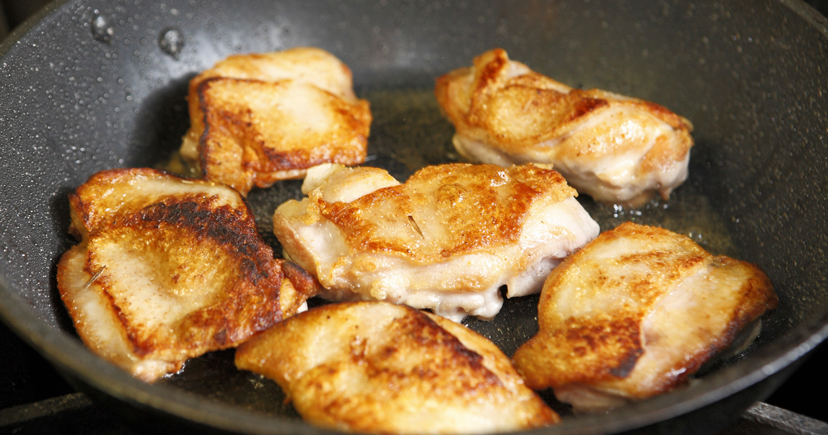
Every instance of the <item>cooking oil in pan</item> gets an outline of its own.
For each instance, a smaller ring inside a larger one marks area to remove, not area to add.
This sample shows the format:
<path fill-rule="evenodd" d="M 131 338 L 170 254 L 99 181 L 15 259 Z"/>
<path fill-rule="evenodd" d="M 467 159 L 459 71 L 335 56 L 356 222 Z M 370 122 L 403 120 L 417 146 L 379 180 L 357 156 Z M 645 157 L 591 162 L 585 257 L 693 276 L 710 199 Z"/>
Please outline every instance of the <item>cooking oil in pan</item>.
<path fill-rule="evenodd" d="M 442 164 L 462 161 L 451 144 L 454 128 L 443 116 L 431 89 L 405 89 L 362 92 L 361 97 L 370 101 L 373 116 L 366 165 L 385 169 L 399 180 L 404 181 L 417 170 L 428 165 Z M 579 196 L 579 201 L 599 224 L 603 232 L 627 221 L 662 227 L 687 236 L 715 255 L 739 256 L 732 244 L 723 219 L 718 215 L 704 195 L 690 183 L 685 183 L 673 192 L 669 200 L 656 199 L 638 208 L 627 208 L 620 206 L 595 203 L 586 195 Z M 277 206 L 288 199 L 302 198 L 299 182 L 280 182 L 267 189 L 253 189 L 248 198 L 260 221 L 269 220 Z M 176 152 L 155 167 L 186 176 L 198 176 L 197 172 Z"/>
<path fill-rule="evenodd" d="M 449 121 L 443 117 L 432 89 L 419 90 L 399 90 L 368 92 L 363 97 L 370 101 L 374 119 L 369 140 L 369 155 L 371 160 L 366 165 L 381 167 L 386 169 L 401 181 L 423 166 L 461 161 L 451 142 L 455 130 Z M 662 227 L 689 237 L 714 255 L 726 255 L 737 256 L 723 219 L 717 214 L 706 197 L 694 186 L 688 182 L 676 189 L 668 200 L 655 200 L 641 207 L 633 209 L 597 203 L 584 194 L 578 198 L 589 213 L 599 224 L 602 231 L 611 229 L 626 221 Z"/>
<path fill-rule="evenodd" d="M 462 161 L 450 143 L 455 129 L 442 115 L 431 89 L 402 89 L 360 92 L 370 103 L 374 118 L 369 139 L 368 156 L 364 165 L 383 168 L 402 182 L 422 166 Z M 739 258 L 724 221 L 716 212 L 706 197 L 692 183 L 688 182 L 674 190 L 669 200 L 658 199 L 635 209 L 597 203 L 584 194 L 578 199 L 604 232 L 628 221 L 662 227 L 689 237 L 714 255 L 727 255 Z M 295 412 L 273 397 L 283 397 L 279 388 L 272 382 L 254 374 L 235 370 L 232 360 L 232 352 L 227 351 L 204 356 L 189 363 L 181 373 L 164 379 L 164 383 L 259 411 L 296 418 Z M 500 313 L 491 321 L 469 317 L 463 323 L 492 340 L 509 356 L 522 344 L 537 332 L 537 295 L 506 300 Z M 291 180 L 277 183 L 266 189 L 252 189 L 247 198 L 256 218 L 260 233 L 279 256 L 281 247 L 270 229 L 273 210 L 286 200 L 302 198 L 301 181 Z M 176 153 L 156 167 L 187 176 L 195 176 L 195 172 Z M 205 391 L 204 378 L 210 378 L 213 390 Z M 322 301 L 311 301 L 311 305 L 318 305 Z"/>

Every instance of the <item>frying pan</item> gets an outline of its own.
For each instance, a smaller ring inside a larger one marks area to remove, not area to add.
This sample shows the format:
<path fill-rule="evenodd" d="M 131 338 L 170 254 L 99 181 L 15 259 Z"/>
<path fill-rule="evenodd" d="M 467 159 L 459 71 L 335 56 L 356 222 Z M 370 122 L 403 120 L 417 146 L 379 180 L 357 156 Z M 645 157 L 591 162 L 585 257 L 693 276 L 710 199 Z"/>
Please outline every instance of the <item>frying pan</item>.
<path fill-rule="evenodd" d="M 189 362 L 182 373 L 150 386 L 136 380 L 87 351 L 77 337 L 56 290 L 55 269 L 59 256 L 75 242 L 66 232 L 69 222 L 67 194 L 95 172 L 114 167 L 161 166 L 173 156 L 188 125 L 185 99 L 187 82 L 198 72 L 231 53 L 272 51 L 295 46 L 318 46 L 331 52 L 352 68 L 357 93 L 371 102 L 375 118 L 369 143 L 369 165 L 383 167 L 402 180 L 424 165 L 458 160 L 449 143 L 454 128 L 441 117 L 432 93 L 434 77 L 471 62 L 472 57 L 494 47 L 504 47 L 512 58 L 571 86 L 604 89 L 655 101 L 690 119 L 695 127 L 689 180 L 668 200 L 635 211 L 607 207 L 579 198 L 606 230 L 625 219 L 658 224 L 692 235 L 708 249 L 756 263 L 769 275 L 780 298 L 779 308 L 765 316 L 763 333 L 745 353 L 714 363 L 685 388 L 604 414 L 573 416 L 547 392 L 544 397 L 566 416 L 564 423 L 535 433 L 606 433 L 630 431 L 708 434 L 723 427 L 755 401 L 764 399 L 795 369 L 802 356 L 828 336 L 826 192 L 828 168 L 828 36 L 825 19 L 798 0 L 693 2 L 673 0 L 654 2 L 608 1 L 285 1 L 199 2 L 180 0 L 159 2 L 88 0 L 54 3 L 11 35 L 0 48 L 0 316 L 17 333 L 51 361 L 71 383 L 135 423 L 252 433 L 324 433 L 302 422 L 274 383 L 232 368 L 232 351 L 215 352 Z M 490 322 L 468 320 L 467 325 L 493 339 L 508 354 L 534 332 L 537 296 L 507 301 L 501 314 Z M 263 236 L 280 253 L 278 242 L 270 233 L 270 216 L 277 203 L 299 196 L 298 181 L 251 192 L 250 200 Z"/>

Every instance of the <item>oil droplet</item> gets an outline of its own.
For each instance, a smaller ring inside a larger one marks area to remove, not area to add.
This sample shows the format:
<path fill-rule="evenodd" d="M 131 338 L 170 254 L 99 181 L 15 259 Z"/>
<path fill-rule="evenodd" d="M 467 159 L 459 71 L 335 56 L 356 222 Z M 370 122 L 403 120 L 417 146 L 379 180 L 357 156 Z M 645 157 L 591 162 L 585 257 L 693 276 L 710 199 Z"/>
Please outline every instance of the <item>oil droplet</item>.
<path fill-rule="evenodd" d="M 179 30 L 172 28 L 167 28 L 161 32 L 159 39 L 159 45 L 162 51 L 176 59 L 179 57 L 184 45 L 184 38 Z"/>
<path fill-rule="evenodd" d="M 107 43 L 110 43 L 113 35 L 114 35 L 114 29 L 108 22 L 106 18 L 99 14 L 98 10 L 94 10 L 95 15 L 92 20 L 91 27 L 93 36 L 96 40 Z"/>

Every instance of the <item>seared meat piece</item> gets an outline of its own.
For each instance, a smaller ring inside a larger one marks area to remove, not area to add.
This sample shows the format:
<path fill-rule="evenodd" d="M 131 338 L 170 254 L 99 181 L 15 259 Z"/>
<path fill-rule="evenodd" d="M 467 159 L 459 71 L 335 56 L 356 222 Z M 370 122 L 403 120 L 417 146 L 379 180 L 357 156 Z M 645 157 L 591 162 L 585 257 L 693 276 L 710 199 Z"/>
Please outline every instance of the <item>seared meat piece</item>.
<path fill-rule="evenodd" d="M 495 49 L 476 57 L 472 67 L 455 70 L 437 79 L 435 93 L 441 108 L 457 129 L 453 142 L 459 153 L 470 160 L 506 166 L 528 162 L 551 163 L 579 192 L 588 194 L 598 201 L 637 205 L 647 201 L 656 190 L 666 200 L 671 191 L 686 179 L 690 148 L 693 144 L 689 121 L 656 104 L 595 89 L 585 91 L 574 89 L 531 70 L 524 64 L 510 60 L 503 49 Z"/>
<path fill-rule="evenodd" d="M 238 369 L 254 371 L 275 380 L 287 394 L 298 412 L 310 423 L 326 428 L 358 432 L 389 433 L 476 433 L 510 431 L 537 427 L 559 422 L 559 418 L 541 399 L 525 386 L 505 355 L 490 341 L 463 326 L 446 319 L 407 307 L 379 302 L 356 302 L 325 305 L 300 314 L 277 325 L 240 346 L 235 354 Z"/>
<path fill-rule="evenodd" d="M 371 117 L 368 101 L 357 99 L 353 93 L 350 69 L 329 53 L 315 48 L 294 48 L 280 52 L 261 54 L 233 55 L 200 74 L 191 81 L 188 95 L 191 126 L 183 140 L 181 156 L 200 167 L 205 179 L 230 185 L 246 196 L 252 186 L 267 187 L 279 180 L 301 178 L 309 167 L 327 162 L 358 164 L 365 160 Z"/>
<path fill-rule="evenodd" d="M 559 400 L 571 403 L 576 410 L 589 410 L 613 407 L 629 401 L 647 398 L 673 389 L 684 382 L 712 357 L 732 344 L 740 329 L 751 333 L 750 341 L 759 332 L 758 318 L 767 310 L 776 308 L 777 298 L 767 277 L 755 265 L 723 256 L 713 256 L 686 237 L 660 228 L 624 223 L 614 230 L 605 232 L 581 250 L 569 257 L 551 273 L 544 286 L 539 305 L 539 333 L 520 348 L 514 356 L 515 364 L 531 388 L 539 390 L 551 387 Z"/>
<path fill-rule="evenodd" d="M 58 265 L 57 284 L 62 298 L 84 343 L 95 353 L 145 381 L 153 381 L 166 374 L 178 371 L 186 360 L 212 350 L 234 347 L 252 335 L 295 313 L 316 290 L 311 277 L 296 266 L 273 258 L 272 249 L 261 239 L 248 206 L 236 191 L 225 186 L 199 180 L 186 180 L 152 169 L 123 169 L 98 172 L 70 195 L 71 232 L 82 241 L 64 254 Z"/>
<path fill-rule="evenodd" d="M 400 184 L 383 170 L 363 167 L 351 169 L 336 165 L 324 165 L 310 170 L 302 188 L 309 197 L 299 201 L 291 200 L 279 206 L 274 215 L 274 232 L 284 248 L 285 255 L 315 276 L 324 288 L 319 295 L 331 300 L 381 300 L 429 309 L 458 321 L 467 315 L 494 317 L 503 303 L 498 289 L 506 284 L 509 298 L 539 292 L 545 277 L 564 257 L 597 236 L 599 228 L 574 197 L 577 193 L 553 170 L 534 165 L 516 166 L 504 169 L 493 165 L 452 164 L 426 167 L 417 172 L 404 184 Z"/>

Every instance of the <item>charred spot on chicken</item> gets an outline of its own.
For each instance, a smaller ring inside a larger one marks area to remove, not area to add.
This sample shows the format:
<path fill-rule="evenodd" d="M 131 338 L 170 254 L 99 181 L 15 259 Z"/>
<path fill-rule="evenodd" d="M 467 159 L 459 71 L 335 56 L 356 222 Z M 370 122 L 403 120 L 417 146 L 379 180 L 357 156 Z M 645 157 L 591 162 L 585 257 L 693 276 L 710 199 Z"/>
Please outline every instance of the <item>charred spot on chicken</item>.
<path fill-rule="evenodd" d="M 119 169 L 98 172 L 70 195 L 71 231 L 81 242 L 64 254 L 58 265 L 57 282 L 61 297 L 82 340 L 91 351 L 147 382 L 179 370 L 186 360 L 209 351 L 234 347 L 250 336 L 295 313 L 316 290 L 311 277 L 297 266 L 273 258 L 273 253 L 258 234 L 252 214 L 242 196 L 229 187 L 199 180 L 187 180 L 153 169 Z"/>

